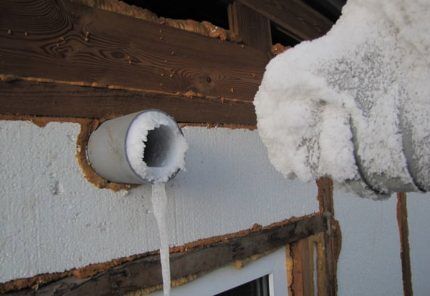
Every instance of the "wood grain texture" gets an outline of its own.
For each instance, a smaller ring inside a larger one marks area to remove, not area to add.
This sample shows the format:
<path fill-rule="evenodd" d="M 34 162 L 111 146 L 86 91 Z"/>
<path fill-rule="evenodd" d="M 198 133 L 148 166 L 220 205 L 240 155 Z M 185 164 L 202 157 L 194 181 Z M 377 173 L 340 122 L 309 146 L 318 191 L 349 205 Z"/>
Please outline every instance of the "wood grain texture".
<path fill-rule="evenodd" d="M 238 1 L 260 13 L 285 29 L 289 34 L 291 36 L 299 40 L 310 40 L 322 36 L 332 27 L 333 23 L 325 17 L 314 10 L 301 1 L 299 0 L 238 0 Z"/>
<path fill-rule="evenodd" d="M 314 272 L 315 272 L 313 264 L 314 263 L 313 252 L 313 239 L 307 238 L 294 243 L 289 246 L 289 251 L 293 266 L 292 271 L 290 275 L 292 277 L 291 284 L 289 287 L 289 293 L 294 296 L 310 296 L 315 295 L 314 278 Z"/>
<path fill-rule="evenodd" d="M 228 14 L 229 12 L 229 26 L 232 31 L 237 34 L 246 45 L 253 47 L 267 54 L 271 52 L 272 41 L 270 23 L 269 19 L 257 12 L 239 2 L 236 1 L 229 5 Z"/>
<path fill-rule="evenodd" d="M 104 88 L 86 87 L 53 83 L 43 83 L 18 80 L 13 81 L 0 81 L 0 114 L 47 116 L 107 119 L 151 108 L 156 108 L 171 114 L 178 122 L 191 123 L 229 124 L 255 126 L 256 122 L 254 107 L 251 102 L 231 101 L 225 101 L 180 94 L 156 93 Z"/>
<path fill-rule="evenodd" d="M 65 0 L 21 0 L 17 1 L 5 0 L 0 2 L 0 74 L 9 74 L 21 77 L 38 77 L 55 80 L 79 82 L 107 87 L 114 85 L 121 88 L 173 94 L 192 92 L 221 101 L 222 98 L 243 101 L 252 101 L 261 79 L 268 57 L 258 50 L 234 43 L 206 37 L 177 29 L 69 2 Z"/>
<path fill-rule="evenodd" d="M 170 258 L 172 279 L 177 280 L 194 277 L 236 261 L 245 259 L 255 255 L 266 253 L 309 236 L 325 231 L 326 226 L 323 218 L 319 215 L 312 215 L 251 232 L 238 237 L 227 238 L 209 244 L 203 247 L 197 247 L 171 254 Z M 8 295 L 122 295 L 128 292 L 159 286 L 162 282 L 161 275 L 161 268 L 158 254 L 152 254 L 120 265 L 88 278 L 78 278 L 71 276 L 44 285 L 39 285 L 37 290 L 26 289 L 9 293 Z"/>
<path fill-rule="evenodd" d="M 327 288 L 330 283 L 327 278 L 327 262 L 325 241 L 324 237 L 326 233 L 320 233 L 298 241 L 287 246 L 287 260 L 288 282 L 288 288 L 290 296 L 308 295 L 329 296 Z"/>

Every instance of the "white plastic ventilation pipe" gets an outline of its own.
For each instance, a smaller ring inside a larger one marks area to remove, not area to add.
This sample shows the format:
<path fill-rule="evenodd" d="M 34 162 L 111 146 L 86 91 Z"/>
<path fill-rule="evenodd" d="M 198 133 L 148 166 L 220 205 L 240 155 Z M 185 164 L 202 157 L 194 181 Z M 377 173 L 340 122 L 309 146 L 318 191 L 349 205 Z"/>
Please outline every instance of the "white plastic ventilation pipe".
<path fill-rule="evenodd" d="M 181 130 L 173 118 L 160 110 L 146 110 L 109 120 L 100 125 L 90 136 L 87 148 L 87 157 L 93 169 L 102 177 L 112 182 L 132 184 L 136 184 L 166 182 L 173 177 L 184 167 L 187 144 Z"/>

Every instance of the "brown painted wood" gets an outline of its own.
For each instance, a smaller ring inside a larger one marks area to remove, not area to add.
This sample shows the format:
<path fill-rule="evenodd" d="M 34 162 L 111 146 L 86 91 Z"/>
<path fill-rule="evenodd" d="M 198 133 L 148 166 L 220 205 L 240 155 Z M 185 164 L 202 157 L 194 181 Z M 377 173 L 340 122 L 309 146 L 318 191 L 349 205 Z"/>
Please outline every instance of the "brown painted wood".
<path fill-rule="evenodd" d="M 292 221 L 275 225 L 261 230 L 253 231 L 243 236 L 228 238 L 203 246 L 192 248 L 187 251 L 171 254 L 171 269 L 172 279 L 176 280 L 192 276 L 200 275 L 238 260 L 242 260 L 258 254 L 263 254 L 317 233 L 325 231 L 325 224 L 323 218 L 317 214 Z M 106 271 L 85 279 L 81 279 L 71 276 L 49 283 L 44 286 L 40 285 L 37 290 L 27 289 L 10 293 L 10 295 L 117 295 L 123 295 L 128 292 L 154 287 L 162 283 L 159 256 L 156 254 L 143 257 L 110 269 Z"/>
<path fill-rule="evenodd" d="M 251 101 L 258 88 L 268 57 L 258 50 L 235 43 L 207 37 L 162 25 L 72 3 L 65 0 L 48 0 L 44 1 L 32 0 L 0 0 L 0 74 L 10 74 L 20 77 L 34 77 L 101 87 L 114 86 L 118 88 L 175 94 L 192 91 L 206 97 L 217 99 L 221 102 L 222 98 L 243 101 Z"/>
<path fill-rule="evenodd" d="M 323 232 L 298 241 L 287 246 L 287 264 L 289 296 L 315 295 L 322 296 L 328 296 L 327 291 L 328 279 L 326 278 L 327 274 L 327 262 L 325 241 L 324 237 L 326 232 Z"/>
<path fill-rule="evenodd" d="M 335 218 L 334 204 L 333 199 L 333 182 L 330 178 L 324 177 L 317 180 L 318 192 L 318 197 L 320 212 L 326 220 L 327 230 L 323 235 L 325 265 L 325 276 L 324 274 L 325 281 L 324 290 L 321 289 L 321 285 L 319 285 L 319 295 L 328 295 L 332 296 L 337 295 L 337 264 L 340 253 L 341 245 L 341 231 L 339 223 Z"/>
<path fill-rule="evenodd" d="M 412 278 L 410 257 L 409 236 L 408 223 L 407 204 L 407 200 L 406 193 L 397 193 L 397 219 L 399 230 L 401 251 L 400 258 L 401 256 L 402 269 L 402 273 L 403 287 L 404 295 L 409 296 L 413 296 Z"/>
<path fill-rule="evenodd" d="M 325 177 L 324 177 L 317 179 L 318 193 L 319 209 L 321 213 L 322 213 L 326 212 L 329 216 L 330 215 L 334 216 L 335 213 L 334 209 L 333 192 L 333 181 L 329 178 Z"/>
<path fill-rule="evenodd" d="M 229 124 L 254 126 L 256 122 L 254 108 L 251 102 L 231 101 L 170 94 L 166 93 L 156 93 L 77 86 L 54 83 L 42 83 L 16 80 L 7 82 L 0 80 L 0 114 L 26 115 L 68 117 L 99 118 L 110 118 L 151 108 L 160 109 L 172 115 L 179 122 L 194 123 Z"/>
<path fill-rule="evenodd" d="M 327 32 L 332 27 L 333 23 L 325 17 L 314 10 L 301 1 L 299 0 L 237 0 L 265 16 L 286 30 L 289 34 L 291 36 L 299 40 L 307 40 L 316 38 L 321 36 Z"/>
<path fill-rule="evenodd" d="M 229 26 L 232 31 L 237 34 L 246 45 L 256 48 L 268 55 L 271 51 L 272 41 L 270 23 L 269 19 L 259 13 L 237 1 L 236 1 L 229 5 Z"/>
<path fill-rule="evenodd" d="M 327 259 L 325 255 L 325 249 L 326 251 L 324 233 L 322 233 L 317 235 L 313 236 L 313 245 L 315 253 L 313 253 L 317 256 L 316 260 L 316 264 L 314 272 L 314 276 L 317 278 L 313 280 L 316 284 L 315 291 L 315 295 L 322 296 L 330 296 L 326 293 L 328 292 L 326 288 L 327 284 L 327 274 L 326 270 L 327 264 Z"/>
<path fill-rule="evenodd" d="M 313 260 L 313 240 L 306 238 L 299 241 L 290 245 L 290 253 L 293 261 L 293 265 L 292 274 L 293 279 L 289 288 L 290 292 L 293 296 L 310 296 L 314 295 L 314 282 L 313 275 L 314 277 Z"/>

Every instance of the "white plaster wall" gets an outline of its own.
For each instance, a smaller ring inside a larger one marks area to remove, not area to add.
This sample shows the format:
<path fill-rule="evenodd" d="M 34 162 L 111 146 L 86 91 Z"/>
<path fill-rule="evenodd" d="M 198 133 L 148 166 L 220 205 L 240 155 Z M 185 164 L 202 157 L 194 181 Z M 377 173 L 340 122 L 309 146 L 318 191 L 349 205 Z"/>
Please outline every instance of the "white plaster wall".
<path fill-rule="evenodd" d="M 426 296 L 430 294 L 430 282 L 429 278 L 430 270 L 430 221 L 429 217 L 430 209 L 430 193 L 424 194 L 412 193 L 408 193 L 407 203 L 408 213 L 409 237 L 411 264 L 412 280 L 413 291 L 415 296 Z"/>
<path fill-rule="evenodd" d="M 342 232 L 342 247 L 338 265 L 338 283 L 339 295 L 352 296 L 372 295 L 387 296 L 403 295 L 402 274 L 400 255 L 400 243 L 396 215 L 396 198 L 393 197 L 385 201 L 375 201 L 361 198 L 339 191 L 335 191 L 334 199 L 335 209 L 335 216 L 339 220 Z"/>
<path fill-rule="evenodd" d="M 141 186 L 128 192 L 124 191 L 116 193 L 94 187 L 83 178 L 75 158 L 75 142 L 81 126 L 71 123 L 50 123 L 43 129 L 29 122 L 0 120 L 0 282 L 47 272 L 62 271 L 71 268 L 153 250 L 158 249 L 158 237 L 155 221 L 151 213 L 150 190 L 149 186 Z M 315 185 L 286 180 L 272 168 L 256 131 L 191 127 L 183 129 L 190 147 L 187 157 L 187 172 L 182 172 L 166 186 L 169 197 L 168 224 L 171 235 L 171 244 L 179 245 L 202 238 L 233 232 L 251 227 L 255 223 L 265 225 L 294 216 L 306 215 L 318 210 Z"/>

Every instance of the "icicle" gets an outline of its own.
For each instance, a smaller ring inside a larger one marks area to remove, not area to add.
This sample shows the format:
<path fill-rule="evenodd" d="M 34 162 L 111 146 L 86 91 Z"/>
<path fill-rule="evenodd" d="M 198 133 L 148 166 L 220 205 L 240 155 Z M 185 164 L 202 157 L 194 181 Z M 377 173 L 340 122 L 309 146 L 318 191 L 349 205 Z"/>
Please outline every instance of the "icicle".
<path fill-rule="evenodd" d="M 163 287 L 164 295 L 168 296 L 170 293 L 171 280 L 170 275 L 169 247 L 168 240 L 167 217 L 166 215 L 167 209 L 167 198 L 165 190 L 165 183 L 154 183 L 152 186 L 152 200 L 153 212 L 157 222 L 158 226 L 160 241 L 160 258 L 162 271 Z"/>

